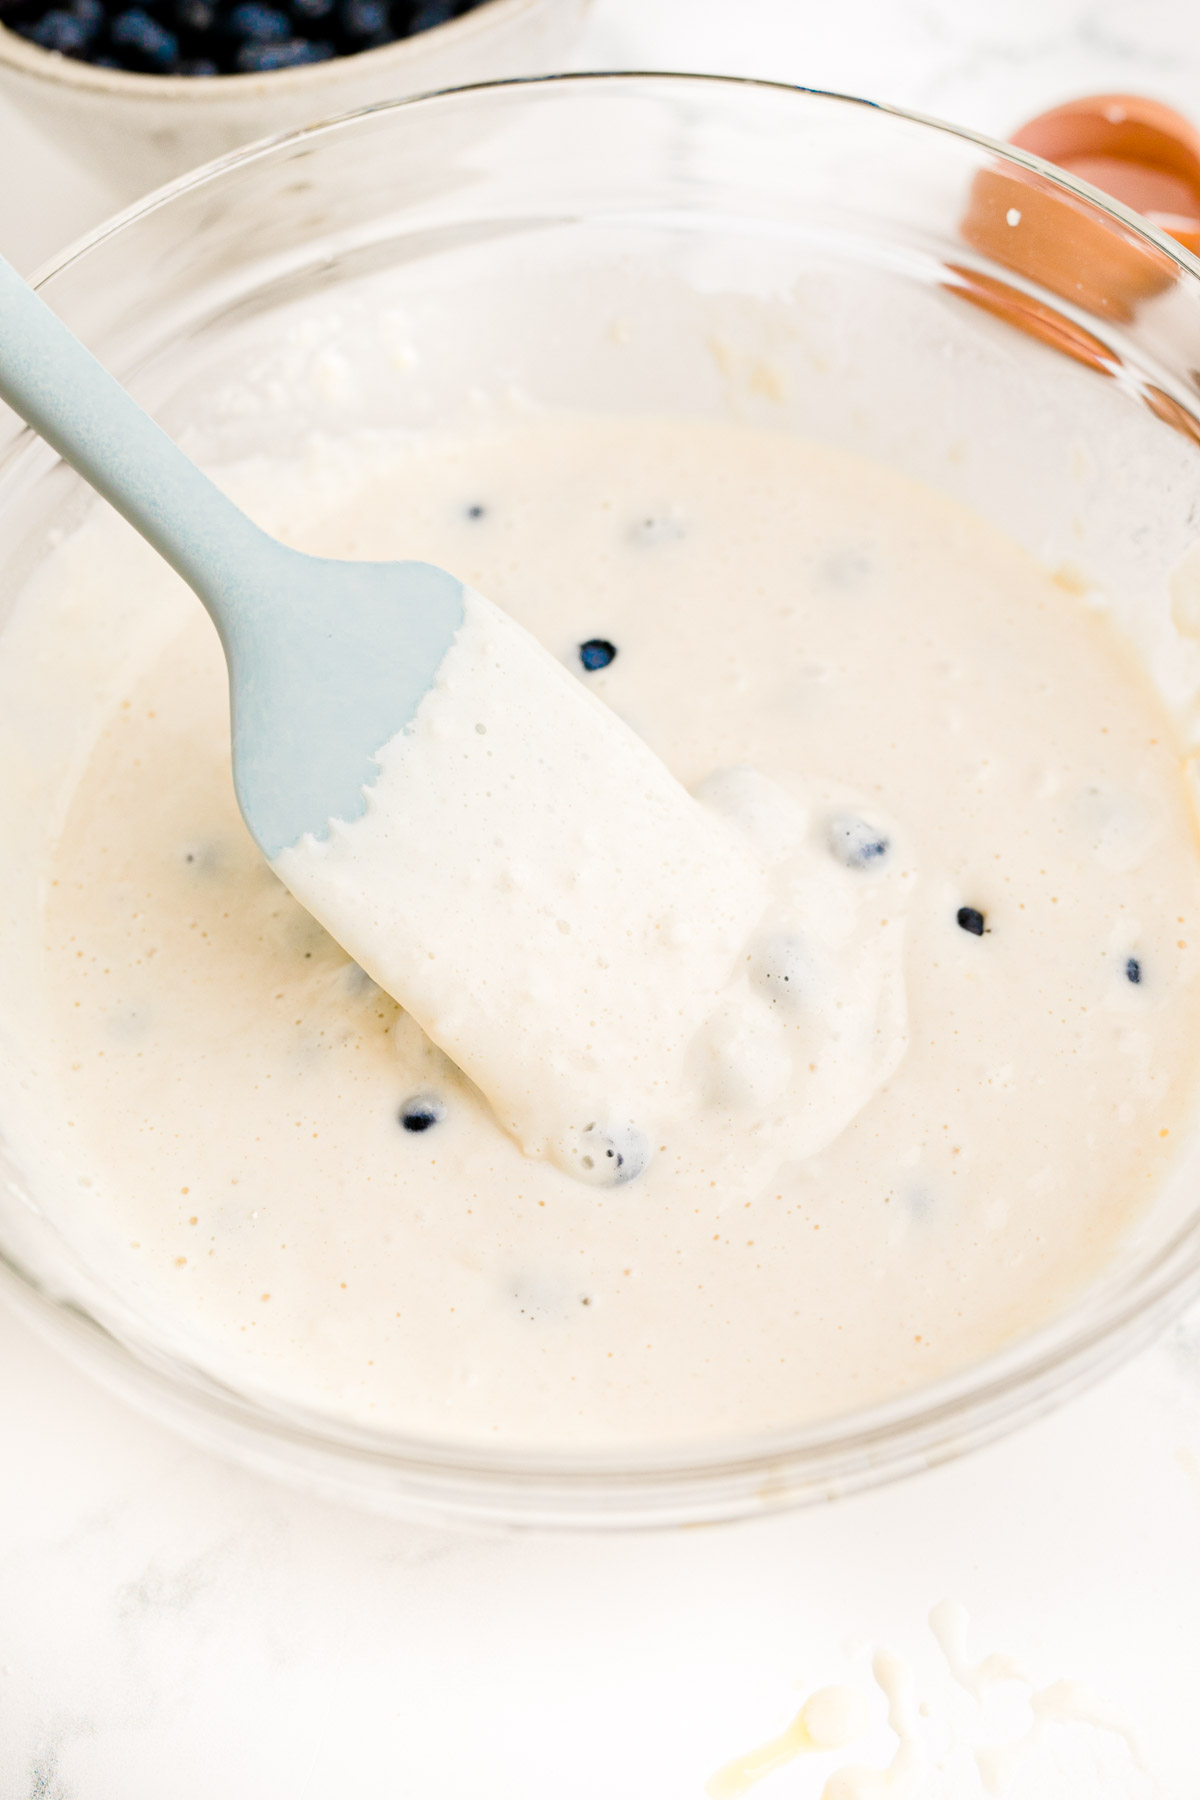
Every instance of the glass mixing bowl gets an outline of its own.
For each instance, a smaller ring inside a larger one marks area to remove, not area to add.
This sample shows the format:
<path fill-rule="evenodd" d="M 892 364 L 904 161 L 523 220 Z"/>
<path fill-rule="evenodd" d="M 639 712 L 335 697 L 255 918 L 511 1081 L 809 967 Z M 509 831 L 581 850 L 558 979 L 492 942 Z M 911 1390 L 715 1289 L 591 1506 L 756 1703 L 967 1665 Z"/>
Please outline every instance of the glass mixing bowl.
<path fill-rule="evenodd" d="M 305 429 L 450 424 L 489 392 L 516 389 L 549 406 L 731 417 L 869 455 L 973 507 L 1113 613 L 1179 717 L 1185 754 L 1200 749 L 1200 563 L 1188 560 L 1200 515 L 1200 265 L 1118 206 L 1029 157 L 959 130 L 857 100 L 745 81 L 620 75 L 488 86 L 372 109 L 236 155 L 160 192 L 68 254 L 41 279 L 42 293 L 144 404 L 196 452 L 220 459 L 291 446 Z M 21 1312 L 95 1374 L 173 1424 L 254 1466 L 362 1504 L 423 1518 L 598 1527 L 709 1521 L 840 1494 L 957 1455 L 1061 1400 L 1156 1331 L 1199 1285 L 1200 1193 L 1194 1149 L 1108 1269 L 1043 1329 L 984 1364 L 870 1410 L 765 1439 L 633 1455 L 523 1454 L 384 1436 L 290 1409 L 222 1383 L 100 1277 L 80 1227 L 10 1154 L 0 1166 L 1 1286 Z M 0 437 L 0 608 L 93 499 L 49 450 L 5 414 Z M 0 835 L 7 875 L 0 962 L 14 980 L 18 914 L 37 900 L 11 820 Z M 19 1085 L 0 1099 L 0 1126 L 21 1106 Z"/>

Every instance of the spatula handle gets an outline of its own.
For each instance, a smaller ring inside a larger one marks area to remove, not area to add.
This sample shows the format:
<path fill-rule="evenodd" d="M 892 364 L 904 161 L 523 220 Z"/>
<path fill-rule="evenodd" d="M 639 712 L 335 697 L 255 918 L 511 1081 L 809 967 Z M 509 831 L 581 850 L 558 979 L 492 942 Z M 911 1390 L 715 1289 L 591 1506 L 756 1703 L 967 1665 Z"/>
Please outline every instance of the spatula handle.
<path fill-rule="evenodd" d="M 273 547 L 269 539 L 202 473 L 9 264 L 0 257 L 0 396 L 159 551 L 208 606 L 224 639 L 225 611 L 243 588 L 247 565 Z"/>

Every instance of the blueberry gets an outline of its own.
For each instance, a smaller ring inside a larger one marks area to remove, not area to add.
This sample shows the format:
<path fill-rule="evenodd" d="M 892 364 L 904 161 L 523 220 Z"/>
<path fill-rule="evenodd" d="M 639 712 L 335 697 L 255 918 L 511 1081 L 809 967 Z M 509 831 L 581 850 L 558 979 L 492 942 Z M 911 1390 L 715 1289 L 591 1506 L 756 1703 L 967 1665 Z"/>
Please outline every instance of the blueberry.
<path fill-rule="evenodd" d="M 1125 975 L 1130 984 L 1139 985 L 1142 979 L 1142 968 L 1139 958 L 1129 956 L 1125 964 Z"/>
<path fill-rule="evenodd" d="M 112 47 L 118 52 L 123 52 L 126 63 L 150 72 L 168 72 L 179 58 L 178 36 L 163 26 L 141 7 L 132 7 L 118 14 L 112 21 L 109 34 Z"/>
<path fill-rule="evenodd" d="M 577 1161 L 571 1165 L 580 1178 L 592 1185 L 608 1187 L 622 1185 L 636 1179 L 644 1170 L 650 1159 L 650 1147 L 643 1133 L 630 1123 L 607 1125 L 593 1121 L 580 1131 L 575 1146 Z"/>
<path fill-rule="evenodd" d="M 871 571 L 871 560 L 864 550 L 852 548 L 836 552 L 825 560 L 817 572 L 820 579 L 831 587 L 842 589 L 852 588 L 860 585 Z"/>
<path fill-rule="evenodd" d="M 611 642 L 601 639 L 590 639 L 579 645 L 579 656 L 585 671 L 595 672 L 608 666 L 615 658 L 617 654 L 616 648 Z"/>
<path fill-rule="evenodd" d="M 220 839 L 200 839 L 185 844 L 180 853 L 182 861 L 195 875 L 208 875 L 222 868 L 226 860 L 226 847 Z"/>
<path fill-rule="evenodd" d="M 292 28 L 287 15 L 278 8 L 263 4 L 258 0 L 244 0 L 231 9 L 227 21 L 228 30 L 236 37 L 256 43 L 281 43 L 291 38 Z"/>
<path fill-rule="evenodd" d="M 399 1121 L 406 1132 L 422 1134 L 445 1119 L 446 1111 L 444 1103 L 433 1095 L 421 1094 L 413 1096 L 402 1105 L 399 1112 Z"/>
<path fill-rule="evenodd" d="M 204 58 L 182 59 L 175 70 L 177 74 L 193 77 L 210 77 L 217 76 L 220 72 L 218 64 L 210 59 Z"/>
<path fill-rule="evenodd" d="M 477 521 L 486 516 L 487 510 L 486 506 L 480 503 L 472 503 L 465 508 L 465 515 L 468 520 Z"/>
<path fill-rule="evenodd" d="M 95 33 L 76 13 L 55 8 L 48 11 L 29 29 L 28 36 L 42 48 L 63 55 L 77 55 L 89 45 Z"/>
<path fill-rule="evenodd" d="M 546 1322 L 565 1322 L 578 1316 L 579 1305 L 589 1307 L 594 1303 L 590 1295 L 581 1293 L 575 1283 L 544 1269 L 533 1268 L 520 1273 L 507 1291 L 520 1316 L 531 1324 Z"/>
<path fill-rule="evenodd" d="M 330 18 L 335 9 L 336 0 L 290 0 L 290 9 L 293 17 L 303 25 L 310 26 Z"/>
<path fill-rule="evenodd" d="M 216 19 L 216 8 L 211 0 L 173 0 L 169 15 L 174 26 L 181 32 L 204 36 L 212 30 Z"/>
<path fill-rule="evenodd" d="M 801 1003 L 806 991 L 811 992 L 818 975 L 811 953 L 802 939 L 793 935 L 778 934 L 755 946 L 750 955 L 750 975 L 752 981 L 772 1004 L 790 1010 Z"/>
<path fill-rule="evenodd" d="M 985 915 L 976 908 L 965 906 L 959 908 L 955 918 L 959 927 L 968 933 L 978 936 L 982 936 L 985 929 Z"/>
<path fill-rule="evenodd" d="M 630 541 L 641 547 L 651 547 L 682 538 L 685 534 L 685 527 L 677 509 L 670 509 L 663 514 L 645 516 L 634 523 L 629 532 Z"/>
<path fill-rule="evenodd" d="M 343 0 L 340 12 L 341 27 L 347 37 L 354 39 L 365 39 L 378 43 L 390 40 L 392 34 L 390 30 L 388 0 Z"/>
<path fill-rule="evenodd" d="M 320 62 L 332 58 L 336 53 L 332 44 L 293 37 L 286 42 L 264 43 L 243 43 L 237 52 L 236 67 L 238 73 L 266 73 L 278 69 Z"/>
<path fill-rule="evenodd" d="M 910 1212 L 913 1218 L 919 1221 L 927 1220 L 935 1210 L 935 1198 L 931 1190 L 921 1184 L 908 1190 L 906 1197 Z"/>
<path fill-rule="evenodd" d="M 416 6 L 409 20 L 408 32 L 413 35 L 433 28 L 447 22 L 455 16 L 456 8 L 453 0 L 422 0 L 422 3 Z"/>
<path fill-rule="evenodd" d="M 859 869 L 867 868 L 885 858 L 890 847 L 887 835 L 858 816 L 848 814 L 837 816 L 830 821 L 827 833 L 828 845 L 834 856 L 848 868 Z"/>
<path fill-rule="evenodd" d="M 104 23 L 105 11 L 99 0 L 75 0 L 69 10 L 58 6 L 45 10 L 36 21 L 18 24 L 16 28 L 21 34 L 44 49 L 68 56 L 83 57 L 96 38 Z M 0 15 L 4 9 L 0 0 Z"/>

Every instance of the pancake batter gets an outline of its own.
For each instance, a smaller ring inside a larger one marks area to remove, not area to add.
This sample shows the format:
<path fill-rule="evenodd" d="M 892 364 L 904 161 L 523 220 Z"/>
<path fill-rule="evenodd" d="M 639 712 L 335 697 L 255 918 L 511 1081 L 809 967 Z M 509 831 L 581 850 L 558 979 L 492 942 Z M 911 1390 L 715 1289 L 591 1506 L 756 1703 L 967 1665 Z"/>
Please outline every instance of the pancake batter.
<path fill-rule="evenodd" d="M 786 913 L 768 918 L 686 1064 L 687 1103 L 669 1112 L 636 1179 L 593 1189 L 519 1150 L 477 1090 L 292 898 L 250 844 L 231 795 L 224 668 L 214 632 L 194 600 L 118 520 L 100 510 L 53 554 L 22 598 L 0 696 L 9 752 L 55 706 L 87 719 L 89 754 L 71 768 L 46 866 L 41 944 L 31 954 L 20 1115 L 4 1123 L 115 1282 L 182 1330 L 197 1358 L 241 1387 L 385 1429 L 496 1444 L 654 1445 L 775 1429 L 875 1401 L 974 1361 L 1054 1314 L 1111 1256 L 1180 1148 L 1195 1088 L 1200 855 L 1179 757 L 1162 704 L 1106 621 L 973 515 L 885 470 L 782 437 L 698 421 L 521 415 L 456 440 L 315 444 L 294 464 L 230 470 L 228 487 L 269 530 L 319 555 L 426 558 L 452 570 L 535 633 L 769 869 L 790 868 Z M 530 990 L 530 1016 L 564 999 Z M 53 699 L 40 670 L 58 658 Z"/>

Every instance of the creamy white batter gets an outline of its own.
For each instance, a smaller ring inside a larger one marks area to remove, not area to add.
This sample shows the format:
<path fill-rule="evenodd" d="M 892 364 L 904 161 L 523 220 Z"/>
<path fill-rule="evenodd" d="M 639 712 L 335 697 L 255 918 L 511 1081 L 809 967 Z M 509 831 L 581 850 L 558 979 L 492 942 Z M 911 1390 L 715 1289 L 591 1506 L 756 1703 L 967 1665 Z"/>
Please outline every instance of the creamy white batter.
<path fill-rule="evenodd" d="M 710 1167 L 736 1138 L 740 1163 L 808 1154 L 834 1138 L 899 1059 L 905 1044 L 901 924 L 912 868 L 902 865 L 893 834 L 846 799 L 791 793 L 753 769 L 735 768 L 711 776 L 693 800 L 642 740 L 504 612 L 468 589 L 463 625 L 415 719 L 379 752 L 380 774 L 366 794 L 366 813 L 283 851 L 272 865 L 293 893 L 476 1085 L 523 1150 L 597 1186 L 640 1179 L 664 1134 L 683 1142 Z"/>
<path fill-rule="evenodd" d="M 191 1334 L 197 1356 L 241 1385 L 385 1427 L 476 1441 L 555 1444 L 659 1443 L 770 1429 L 875 1400 L 975 1360 L 1053 1313 L 1103 1264 L 1160 1184 L 1189 1123 L 1197 1066 L 1195 925 L 1200 883 L 1195 824 L 1165 710 L 1107 623 L 976 518 L 880 469 L 776 436 L 696 422 L 521 416 L 455 441 L 314 446 L 293 465 L 233 470 L 228 485 L 266 527 L 319 554 L 425 558 L 448 567 L 508 611 L 639 734 L 771 886 L 768 915 L 680 1066 L 639 1178 L 593 1189 L 522 1153 L 470 1081 L 340 950 L 264 866 L 240 823 L 230 787 L 224 673 L 214 634 L 192 598 L 117 521 L 98 512 L 31 582 L 11 631 L 0 710 L 9 763 L 59 711 L 82 727 L 47 861 L 40 943 L 8 1008 L 23 1060 L 19 1114 L 4 1124 L 117 1281 Z M 513 1041 L 563 998 L 532 966 Z M 584 669 L 580 645 L 615 647 L 607 667 Z M 489 1067 L 503 1066 L 500 1015 L 489 1021 Z"/>
<path fill-rule="evenodd" d="M 896 893 L 882 870 L 898 866 L 890 837 L 849 807 L 805 806 L 753 769 L 715 775 L 693 800 L 642 740 L 504 612 L 468 589 L 463 625 L 415 719 L 382 749 L 363 815 L 286 849 L 272 865 L 294 894 L 477 1086 L 527 1156 L 544 1157 L 592 1185 L 612 1186 L 642 1177 L 660 1135 L 709 1140 L 709 1160 L 734 1131 L 760 1155 L 806 1154 L 834 1137 L 900 1056 L 904 1041 L 899 919 L 861 921 Z"/>

